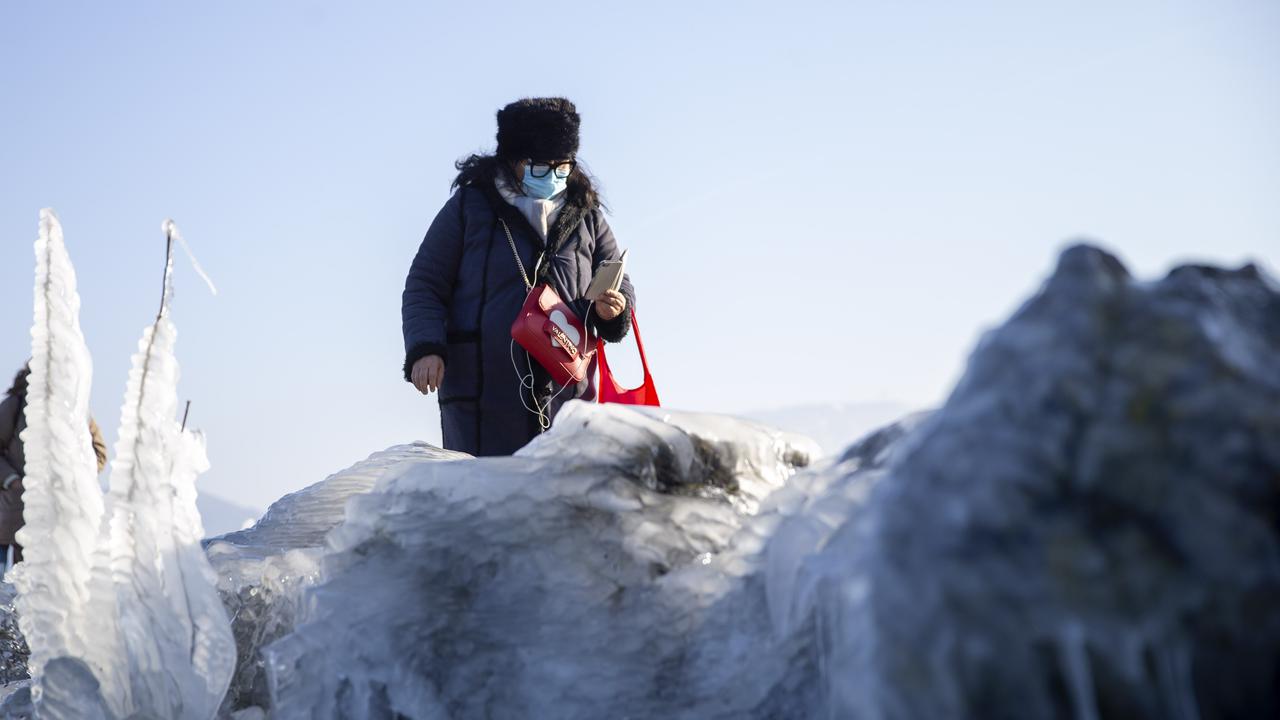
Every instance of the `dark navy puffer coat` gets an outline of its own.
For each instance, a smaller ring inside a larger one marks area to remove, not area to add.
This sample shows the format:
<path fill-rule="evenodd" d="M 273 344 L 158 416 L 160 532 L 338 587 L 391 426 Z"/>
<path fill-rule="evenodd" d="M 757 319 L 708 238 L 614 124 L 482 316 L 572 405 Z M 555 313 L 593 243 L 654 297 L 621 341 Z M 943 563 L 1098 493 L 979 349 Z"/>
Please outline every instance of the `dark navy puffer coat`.
<path fill-rule="evenodd" d="M 601 338 L 611 343 L 622 339 L 629 329 L 630 310 L 636 299 L 628 277 L 621 288 L 629 308 L 609 323 L 596 318 L 591 302 L 582 298 L 596 269 L 605 260 L 616 260 L 621 254 L 602 211 L 567 199 L 544 242 L 521 212 L 502 199 L 491 183 L 478 182 L 459 188 L 435 217 L 412 263 L 402 297 L 402 318 L 406 355 L 403 374 L 408 381 L 414 362 L 433 353 L 444 357 L 445 375 L 439 394 L 445 448 L 477 455 L 504 455 L 513 453 L 541 431 L 537 414 L 530 411 L 536 399 L 544 404 L 560 389 L 534 360 L 532 389 L 522 388 L 520 376 L 530 373 L 530 361 L 521 347 L 511 341 L 510 328 L 528 295 L 499 218 L 506 220 L 524 266 L 534 282 L 548 281 Z M 595 400 L 594 363 L 587 380 L 558 394 L 550 405 L 552 415 L 569 399 Z M 547 255 L 537 279 L 531 277 L 544 250 Z"/>

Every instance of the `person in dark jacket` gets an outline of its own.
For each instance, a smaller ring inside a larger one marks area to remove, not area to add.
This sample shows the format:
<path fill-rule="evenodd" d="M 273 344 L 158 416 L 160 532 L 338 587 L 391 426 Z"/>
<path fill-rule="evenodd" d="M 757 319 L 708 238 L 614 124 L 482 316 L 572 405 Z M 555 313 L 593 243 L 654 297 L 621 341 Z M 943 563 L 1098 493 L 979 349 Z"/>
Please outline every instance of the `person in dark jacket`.
<path fill-rule="evenodd" d="M 621 257 L 593 181 L 577 160 L 580 118 L 573 104 L 565 98 L 532 98 L 511 103 L 497 112 L 497 149 L 494 155 L 473 155 L 458 162 L 453 194 L 432 222 L 410 268 L 402 297 L 402 319 L 405 348 L 404 377 L 424 394 L 439 390 L 444 447 L 477 455 L 511 455 L 547 427 L 559 408 L 569 399 L 595 400 L 595 362 L 582 383 L 557 388 L 546 371 L 511 339 L 510 329 L 528 294 L 511 243 L 532 283 L 548 282 L 594 334 L 608 342 L 618 342 L 628 333 L 635 296 L 629 279 L 594 302 L 583 297 L 596 269 L 604 262 Z"/>
<path fill-rule="evenodd" d="M 14 546 L 14 563 L 22 562 L 22 546 L 16 543 L 15 534 L 24 525 L 23 480 L 25 473 L 25 458 L 23 444 L 19 434 L 26 428 L 25 409 L 29 366 L 24 366 L 17 374 L 3 401 L 0 401 L 0 566 L 2 566 L 10 545 Z M 107 462 L 107 449 L 99 428 L 94 420 L 90 417 L 89 430 L 97 462 L 97 468 L 100 473 Z"/>

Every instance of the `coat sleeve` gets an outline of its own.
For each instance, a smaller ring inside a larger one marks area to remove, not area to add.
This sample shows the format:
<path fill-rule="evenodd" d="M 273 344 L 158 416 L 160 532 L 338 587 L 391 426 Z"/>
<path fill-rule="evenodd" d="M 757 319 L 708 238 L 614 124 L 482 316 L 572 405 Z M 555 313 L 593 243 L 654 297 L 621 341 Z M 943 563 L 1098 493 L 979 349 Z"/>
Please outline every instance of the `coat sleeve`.
<path fill-rule="evenodd" d="M 15 421 L 18 410 L 14 405 L 21 402 L 21 398 L 13 396 L 8 396 L 0 404 L 0 483 L 12 474 L 20 474 L 6 455 L 7 449 L 11 443 L 16 430 Z"/>
<path fill-rule="evenodd" d="M 625 338 L 631 327 L 631 311 L 635 305 L 635 292 L 628 275 L 624 273 L 620 290 L 627 302 L 627 308 L 614 319 L 607 321 L 602 320 L 596 316 L 593 302 L 589 315 L 597 335 L 607 342 L 618 342 Z M 592 265 L 593 275 L 603 262 L 620 258 L 621 254 L 613 233 L 605 218 L 602 210 L 596 209 L 594 218 L 596 229 Z"/>
<path fill-rule="evenodd" d="M 402 297 L 402 326 L 406 353 L 404 367 L 405 380 L 410 380 L 411 369 L 416 361 L 429 355 L 438 355 L 446 360 L 446 325 L 463 247 L 463 189 L 459 189 L 445 204 L 431 224 L 411 264 Z"/>

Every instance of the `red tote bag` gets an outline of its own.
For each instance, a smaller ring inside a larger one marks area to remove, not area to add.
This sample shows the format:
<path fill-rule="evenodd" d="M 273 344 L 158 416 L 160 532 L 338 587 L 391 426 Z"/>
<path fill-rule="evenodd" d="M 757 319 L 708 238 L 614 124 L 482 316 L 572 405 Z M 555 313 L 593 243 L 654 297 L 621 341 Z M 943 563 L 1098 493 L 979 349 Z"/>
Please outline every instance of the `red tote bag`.
<path fill-rule="evenodd" d="M 659 406 L 660 404 L 655 384 L 650 372 L 640 332 L 634 311 L 631 311 L 631 324 L 643 369 L 644 377 L 642 385 L 631 390 L 621 387 L 612 374 L 607 361 L 604 340 L 597 340 L 597 349 L 601 379 L 599 390 L 599 402 L 638 405 Z"/>

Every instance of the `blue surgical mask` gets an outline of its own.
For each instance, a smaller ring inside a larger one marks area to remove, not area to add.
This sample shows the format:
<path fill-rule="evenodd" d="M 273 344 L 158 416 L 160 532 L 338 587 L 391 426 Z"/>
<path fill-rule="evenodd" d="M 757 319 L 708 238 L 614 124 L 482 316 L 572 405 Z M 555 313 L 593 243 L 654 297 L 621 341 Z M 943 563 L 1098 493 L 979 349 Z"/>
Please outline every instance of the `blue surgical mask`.
<path fill-rule="evenodd" d="M 558 178 L 555 172 L 549 172 L 545 177 L 533 177 L 527 164 L 524 169 L 523 186 L 527 195 L 541 199 L 550 199 L 562 191 L 567 187 L 567 178 Z"/>

